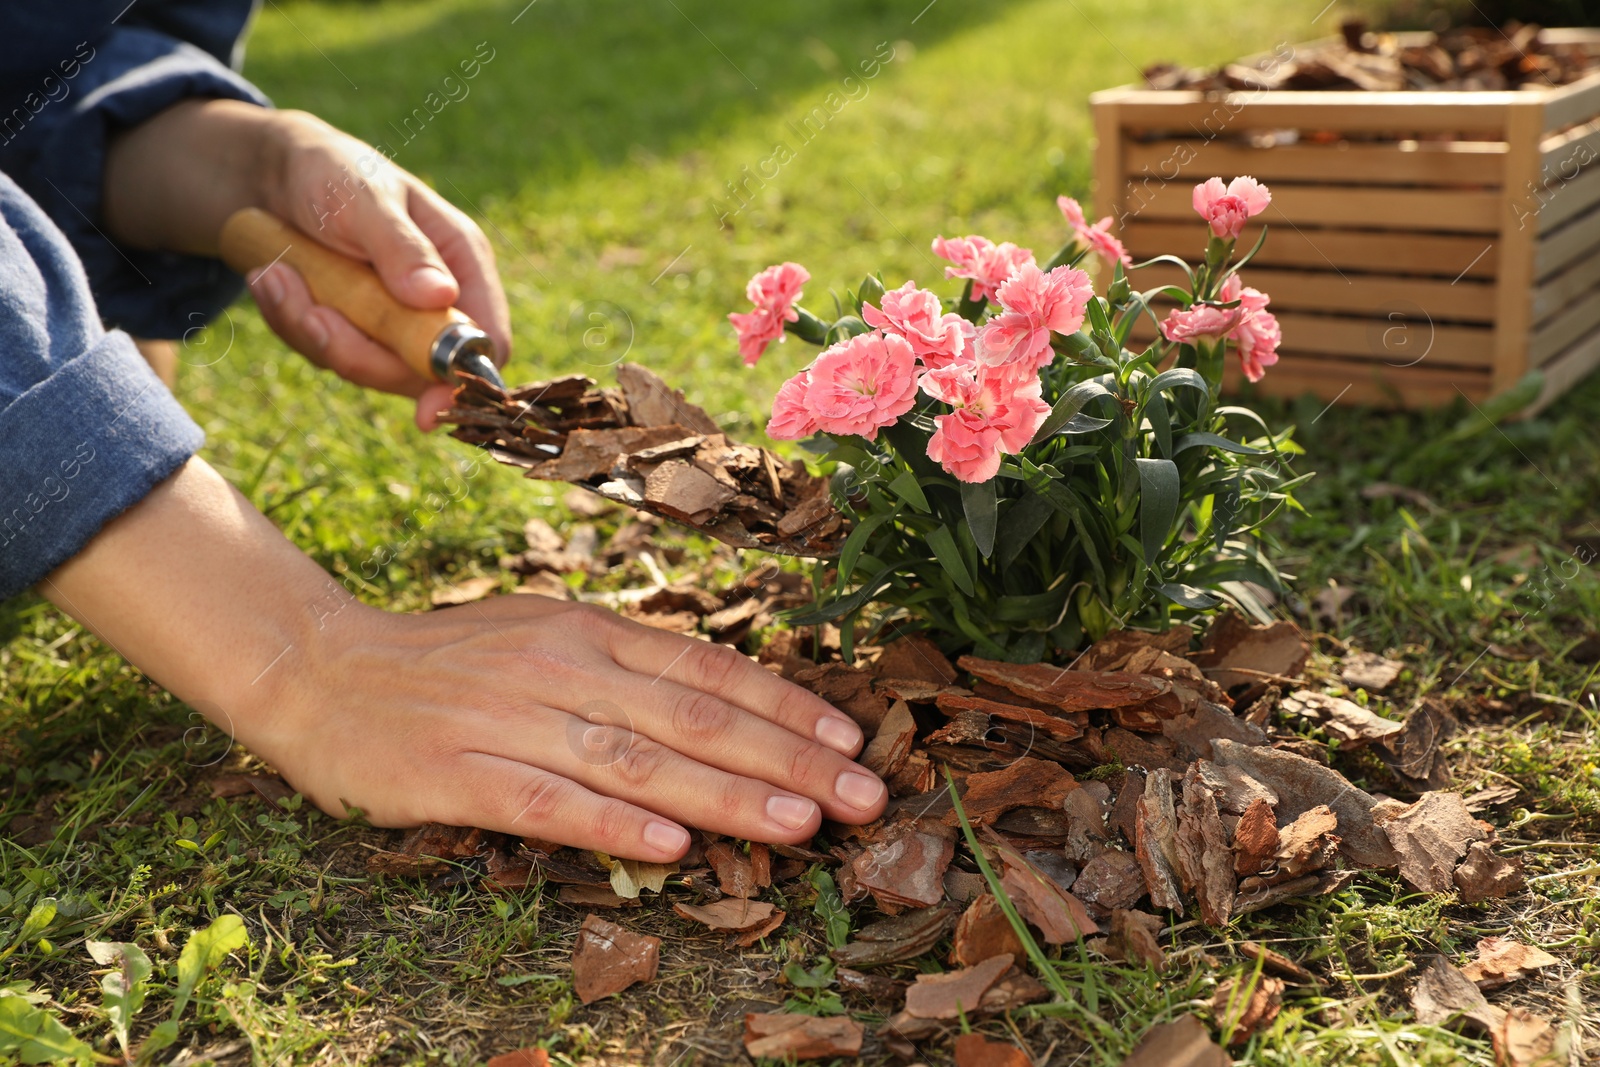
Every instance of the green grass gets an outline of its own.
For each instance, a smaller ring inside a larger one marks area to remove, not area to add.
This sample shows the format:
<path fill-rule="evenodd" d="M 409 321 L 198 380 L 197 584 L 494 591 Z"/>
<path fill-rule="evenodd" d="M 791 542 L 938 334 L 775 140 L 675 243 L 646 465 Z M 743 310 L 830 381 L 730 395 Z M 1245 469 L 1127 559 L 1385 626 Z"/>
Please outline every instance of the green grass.
<path fill-rule="evenodd" d="M 752 5 L 499 0 L 321 1 L 266 4 L 245 67 L 281 106 L 302 107 L 389 148 L 454 202 L 485 221 L 501 261 L 517 334 L 512 379 L 576 371 L 602 376 L 625 354 L 683 385 L 736 435 L 752 435 L 764 398 L 804 357 L 789 343 L 751 372 L 739 367 L 724 318 L 755 268 L 789 257 L 810 266 L 814 295 L 880 268 L 888 281 L 939 276 L 925 248 L 932 235 L 977 232 L 1053 249 L 1063 230 L 1052 197 L 1089 191 L 1088 91 L 1134 79 L 1141 64 L 1173 56 L 1196 64 L 1326 32 L 1336 15 L 1311 24 L 1321 4 L 1079 0 L 981 5 L 870 0 Z M 581 1009 L 562 976 L 579 912 L 548 899 L 367 880 L 363 856 L 388 834 L 246 799 L 210 800 L 209 777 L 245 761 L 174 700 L 39 600 L 23 597 L 1 606 L 0 952 L 41 897 L 59 901 L 46 948 L 32 939 L 5 962 L 5 979 L 49 994 L 65 1024 L 106 1054 L 115 1048 L 84 939 L 138 941 L 165 972 L 189 933 L 229 910 L 246 918 L 252 945 L 201 986 L 180 1043 L 230 1062 L 464 1062 L 537 1041 L 575 1062 L 673 1061 L 710 1063 L 734 1055 L 740 1013 L 789 995 L 771 976 L 822 953 L 821 933 L 801 920 L 739 962 L 652 906 L 627 922 L 668 936 L 662 979 L 646 994 Z M 1495 427 L 1468 410 L 1400 416 L 1297 403 L 1270 406 L 1276 422 L 1294 422 L 1317 476 L 1281 533 L 1296 592 L 1284 606 L 1338 640 L 1403 656 L 1413 672 L 1387 703 L 1398 714 L 1420 699 L 1442 699 L 1465 723 L 1450 744 L 1461 788 L 1511 779 L 1526 792 L 1501 833 L 1543 880 L 1528 899 L 1473 907 L 1413 899 L 1384 878 L 1366 877 L 1332 899 L 1246 918 L 1221 936 L 1191 928 L 1174 938 L 1168 975 L 1063 959 L 1064 979 L 1098 1002 L 1098 1019 L 1024 1012 L 1016 1022 L 1036 1052 L 1057 1041 L 1056 1063 L 1097 1042 L 1111 1064 L 1148 1024 L 1185 1011 L 1240 965 L 1227 946 L 1249 935 L 1350 976 L 1391 973 L 1422 952 L 1468 953 L 1477 936 L 1505 931 L 1552 945 L 1571 962 L 1560 980 L 1525 982 L 1518 999 L 1561 1017 L 1569 990 L 1595 1008 L 1600 921 L 1593 878 L 1561 875 L 1593 863 L 1600 838 L 1600 729 L 1590 665 L 1572 654 L 1600 612 L 1592 548 L 1599 549 L 1600 447 L 1591 430 L 1599 381 L 1532 421 Z M 393 554 L 362 595 L 399 611 L 424 607 L 431 587 L 494 568 L 531 513 L 560 518 L 559 491 L 484 467 L 464 500 L 439 504 L 464 445 L 413 430 L 407 403 L 328 381 L 270 337 L 247 302 L 187 349 L 179 394 L 210 434 L 205 454 L 319 562 L 347 576 Z M 1251 1063 L 1488 1063 L 1485 1045 L 1407 1023 L 1402 981 L 1362 980 L 1293 998 L 1279 1023 L 1244 1052 Z M 396 129 L 481 42 L 494 51 L 464 98 L 445 107 L 407 144 Z M 804 146 L 790 129 L 885 42 L 895 57 Z M 794 156 L 722 229 L 715 204 L 782 140 Z M 1334 622 L 1304 615 L 1331 580 L 1354 594 Z M 133 1028 L 141 1036 L 171 1008 L 159 988 Z M 1423 494 L 1363 496 L 1381 482 Z"/>

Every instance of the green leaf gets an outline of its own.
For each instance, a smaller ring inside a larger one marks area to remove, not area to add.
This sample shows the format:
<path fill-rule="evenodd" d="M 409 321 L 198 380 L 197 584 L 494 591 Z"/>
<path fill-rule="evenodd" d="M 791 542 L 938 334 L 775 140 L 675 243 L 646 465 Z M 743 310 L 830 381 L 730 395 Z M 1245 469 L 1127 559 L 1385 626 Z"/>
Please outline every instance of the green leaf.
<path fill-rule="evenodd" d="M 149 977 L 154 969 L 148 957 L 136 944 L 108 942 L 89 940 L 86 947 L 92 958 L 102 966 L 117 968 L 101 978 L 102 1005 L 126 1059 L 130 1054 L 129 1033 L 133 1019 L 143 1006 Z"/>
<path fill-rule="evenodd" d="M 815 913 L 823 921 L 825 936 L 830 949 L 842 948 L 849 941 L 851 930 L 851 920 L 835 882 L 828 870 L 820 866 L 814 866 L 806 878 L 818 894 L 813 909 Z"/>
<path fill-rule="evenodd" d="M 1048 498 L 1039 492 L 1022 498 L 1007 511 L 1005 524 L 999 535 L 997 563 L 1001 569 L 1009 568 L 1021 552 L 1050 518 L 1055 510 Z"/>
<path fill-rule="evenodd" d="M 1158 591 L 1166 598 L 1184 607 L 1199 610 L 1208 609 L 1219 603 L 1218 599 L 1195 587 L 1179 583 L 1166 583 L 1158 587 Z"/>
<path fill-rule="evenodd" d="M 926 535 L 925 539 L 943 569 L 960 591 L 970 597 L 976 594 L 972 576 L 966 565 L 949 527 L 941 525 L 936 527 Z"/>
<path fill-rule="evenodd" d="M 993 554 L 998 522 L 998 505 L 996 479 L 992 478 L 982 483 L 961 482 L 960 490 L 965 516 L 978 552 L 984 558 L 988 558 Z"/>
<path fill-rule="evenodd" d="M 786 621 L 792 626 L 815 625 L 834 620 L 864 606 L 893 580 L 898 564 L 891 564 L 881 570 L 850 595 L 830 602 L 811 611 L 785 616 Z"/>
<path fill-rule="evenodd" d="M 1167 263 L 1180 267 L 1188 278 L 1192 291 L 1195 282 L 1193 270 L 1187 262 L 1179 257 L 1170 254 L 1166 254 L 1146 260 L 1134 263 L 1131 269 L 1135 270 L 1160 263 Z M 1190 296 L 1186 292 L 1184 296 Z"/>
<path fill-rule="evenodd" d="M 92 1057 L 92 1050 L 87 1044 L 77 1038 L 51 1013 L 19 996 L 0 997 L 0 1051 L 14 1055 L 23 1064 L 86 1062 Z"/>
<path fill-rule="evenodd" d="M 1114 395 L 1099 379 L 1091 379 L 1074 385 L 1063 393 L 1039 428 L 1030 444 L 1037 444 L 1046 440 L 1064 428 L 1082 409 L 1089 401 L 1097 397 Z"/>
<path fill-rule="evenodd" d="M 248 945 L 248 936 L 241 918 L 234 914 L 223 914 L 206 928 L 192 933 L 182 949 L 177 965 L 177 982 L 171 1021 L 179 1019 L 195 989 L 206 974 L 217 966 L 229 953 Z"/>
<path fill-rule="evenodd" d="M 1151 425 L 1161 457 L 1172 458 L 1174 454 L 1170 415 L 1165 397 L 1159 392 L 1152 392 L 1145 406 L 1144 413 Z"/>
<path fill-rule="evenodd" d="M 168 1047 L 177 1041 L 179 1034 L 179 1027 L 176 1019 L 168 1019 L 157 1025 L 145 1038 L 141 1044 L 139 1058 L 141 1062 L 148 1062 L 154 1054 Z"/>
<path fill-rule="evenodd" d="M 897 511 L 874 514 L 861 521 L 851 532 L 841 548 L 837 566 L 838 578 L 838 589 L 842 590 L 853 574 L 859 558 L 873 532 L 885 523 L 896 517 Z"/>
<path fill-rule="evenodd" d="M 1180 478 L 1177 466 L 1171 460 L 1139 458 L 1135 460 L 1139 473 L 1140 495 L 1140 532 L 1145 564 L 1154 566 L 1177 514 L 1179 503 Z"/>
<path fill-rule="evenodd" d="M 1178 387 L 1189 387 L 1209 396 L 1209 388 L 1203 376 L 1193 368 L 1175 367 L 1156 375 L 1151 381 L 1149 387 L 1152 392 L 1161 392 Z"/>
<path fill-rule="evenodd" d="M 923 513 L 928 513 L 931 509 L 917 475 L 912 470 L 905 470 L 888 483 L 888 489 L 901 499 Z"/>
<path fill-rule="evenodd" d="M 1212 509 L 1212 523 L 1215 548 L 1220 552 L 1230 533 L 1236 528 L 1240 510 L 1242 493 L 1242 480 L 1237 471 L 1230 480 L 1214 494 Z"/>
<path fill-rule="evenodd" d="M 1172 455 L 1176 456 L 1191 448 L 1201 446 L 1218 448 L 1228 452 L 1244 455 L 1260 455 L 1267 454 L 1268 450 L 1263 449 L 1230 440 L 1217 434 L 1208 432 L 1193 432 L 1184 435 L 1178 440 Z"/>
<path fill-rule="evenodd" d="M 45 897 L 33 905 L 17 937 L 18 942 L 25 943 L 42 936 L 54 921 L 58 911 L 56 898 Z"/>

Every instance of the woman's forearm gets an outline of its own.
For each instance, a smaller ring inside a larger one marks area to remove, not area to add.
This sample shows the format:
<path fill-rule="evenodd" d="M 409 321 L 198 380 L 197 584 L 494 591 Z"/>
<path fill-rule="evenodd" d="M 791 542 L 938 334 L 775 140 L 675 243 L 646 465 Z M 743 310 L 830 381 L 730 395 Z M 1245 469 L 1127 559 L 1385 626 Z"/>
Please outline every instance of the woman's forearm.
<path fill-rule="evenodd" d="M 111 238 L 132 247 L 214 256 L 221 225 L 232 212 L 248 206 L 265 206 L 269 185 L 278 169 L 279 135 L 287 114 L 234 100 L 194 99 L 178 103 L 141 123 L 112 137 L 108 146 L 103 179 L 105 223 Z"/>
<path fill-rule="evenodd" d="M 39 591 L 169 690 L 254 745 L 268 741 L 279 672 L 304 670 L 327 637 L 327 619 L 342 607 L 352 614 L 376 610 L 361 606 L 204 461 L 194 457 L 133 508 L 113 521 L 83 550 L 42 582 Z"/>

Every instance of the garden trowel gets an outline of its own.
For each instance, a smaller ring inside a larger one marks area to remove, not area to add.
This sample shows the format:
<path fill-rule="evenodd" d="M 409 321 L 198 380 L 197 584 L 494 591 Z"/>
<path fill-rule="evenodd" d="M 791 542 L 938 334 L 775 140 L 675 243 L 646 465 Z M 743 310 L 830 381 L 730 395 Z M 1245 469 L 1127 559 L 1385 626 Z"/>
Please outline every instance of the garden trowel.
<path fill-rule="evenodd" d="M 425 310 L 408 307 L 395 300 L 372 267 L 326 247 L 269 212 L 248 207 L 233 214 L 224 224 L 219 239 L 223 259 L 240 274 L 282 262 L 299 271 L 318 303 L 339 309 L 359 330 L 396 353 L 423 378 L 455 384 L 463 372 L 505 388 L 494 361 L 494 344 L 487 334 L 464 313 L 454 308 Z"/>

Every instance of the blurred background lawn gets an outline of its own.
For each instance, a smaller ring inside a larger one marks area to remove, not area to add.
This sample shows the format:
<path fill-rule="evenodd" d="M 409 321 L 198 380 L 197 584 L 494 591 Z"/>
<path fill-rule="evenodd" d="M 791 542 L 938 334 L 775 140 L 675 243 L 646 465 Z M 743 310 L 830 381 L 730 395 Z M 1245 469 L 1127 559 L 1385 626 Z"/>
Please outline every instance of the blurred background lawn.
<path fill-rule="evenodd" d="M 939 282 L 930 238 L 976 232 L 1051 251 L 1064 237 L 1055 195 L 1090 196 L 1089 92 L 1137 79 L 1142 65 L 1166 58 L 1201 65 L 1333 32 L 1342 12 L 1319 1 L 1136 0 L 727 2 L 587 0 L 267 0 L 249 43 L 245 71 L 283 107 L 302 108 L 379 145 L 483 224 L 498 253 L 517 333 L 511 381 L 582 371 L 604 380 L 621 358 L 647 364 L 708 409 L 735 435 L 757 437 L 771 391 L 809 355 L 793 342 L 774 348 L 754 371 L 740 366 L 725 315 L 741 305 L 744 280 L 765 264 L 793 258 L 810 267 L 809 303 L 878 269 L 887 281 Z M 298 955 L 257 974 L 263 998 L 230 1022 L 294 1061 L 308 1056 L 394 975 L 410 983 L 401 1016 L 410 1027 L 441 998 L 479 1008 L 512 995 L 460 984 L 504 966 L 500 956 L 529 946 L 431 930 L 447 913 L 376 912 L 378 899 L 325 898 L 319 865 L 300 856 L 343 832 L 317 816 L 252 824 L 212 801 L 191 828 L 160 812 L 189 788 L 181 754 L 190 713 L 40 601 L 23 597 L 0 607 L 4 820 L 48 820 L 53 837 L 0 853 L 5 911 L 46 889 L 76 902 L 65 923 L 116 922 L 119 937 L 186 927 L 225 900 L 317 915 L 321 934 L 344 929 L 325 899 L 341 899 L 390 940 L 326 949 L 357 960 L 333 982 Z M 1600 385 L 1592 381 L 1535 420 L 1497 427 L 1468 408 L 1406 416 L 1293 402 L 1265 405 L 1270 422 L 1295 424 L 1316 478 L 1302 495 L 1306 511 L 1280 527 L 1286 568 L 1299 576 L 1285 608 L 1324 631 L 1413 663 L 1407 694 L 1586 697 L 1600 648 L 1586 639 L 1600 614 L 1600 583 L 1587 563 L 1599 549 L 1600 447 L 1593 429 Z M 269 334 L 247 300 L 185 348 L 178 393 L 210 435 L 204 454 L 323 565 L 355 579 L 375 553 L 395 558 L 361 587 L 364 598 L 403 611 L 427 605 L 429 589 L 493 567 L 534 513 L 560 521 L 559 490 L 484 465 L 465 500 L 438 505 L 467 446 L 413 429 L 409 402 L 363 392 L 312 369 Z M 1592 828 L 1600 817 L 1600 773 L 1541 746 L 1537 724 L 1479 759 L 1541 789 L 1543 804 Z M 21 955 L 16 974 L 49 981 L 66 1003 L 92 987 L 85 967 Z M 728 195 L 782 143 L 793 156 L 741 206 Z M 202 837 L 226 829 L 228 859 L 200 863 L 172 842 Z M 803 144 L 794 127 L 833 94 L 848 102 Z M 469 58 L 481 64 L 465 95 L 444 83 Z M 146 890 L 151 864 L 174 879 L 170 889 Z M 430 1055 L 403 1036 L 398 1056 Z M 883 62 L 869 81 L 858 64 Z"/>

